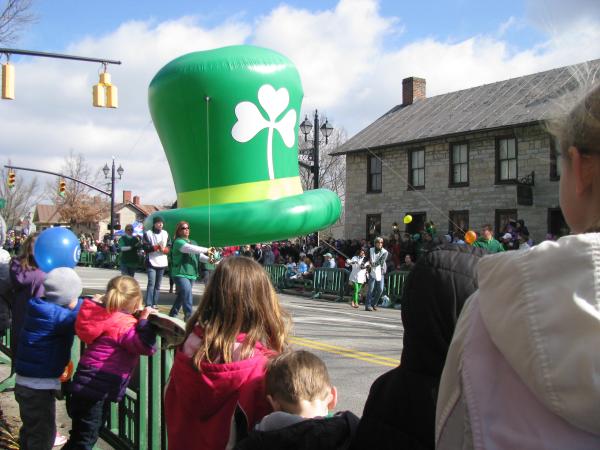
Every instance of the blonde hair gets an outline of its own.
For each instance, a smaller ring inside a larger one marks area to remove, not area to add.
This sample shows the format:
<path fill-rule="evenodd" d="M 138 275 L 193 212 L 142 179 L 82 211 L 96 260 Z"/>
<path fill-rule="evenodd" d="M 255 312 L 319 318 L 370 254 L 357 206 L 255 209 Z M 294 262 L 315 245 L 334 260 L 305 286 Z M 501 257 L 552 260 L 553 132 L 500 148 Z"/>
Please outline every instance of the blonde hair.
<path fill-rule="evenodd" d="M 129 276 L 117 276 L 109 281 L 107 287 L 107 291 L 103 298 L 103 302 L 108 312 L 113 312 L 120 311 L 132 313 L 141 308 L 142 304 L 142 295 L 140 287 L 137 281 L 133 278 Z"/>
<path fill-rule="evenodd" d="M 568 149 L 575 146 L 582 154 L 600 154 L 600 82 L 597 82 L 584 92 L 582 97 L 571 109 L 566 115 L 560 118 L 548 121 L 547 125 L 548 131 L 557 138 L 563 156 L 568 156 Z"/>
<path fill-rule="evenodd" d="M 600 82 L 596 78 L 587 89 L 581 87 L 580 98 L 565 116 L 557 119 L 549 120 L 546 125 L 549 132 L 557 138 L 561 152 L 564 161 L 569 161 L 569 156 L 568 151 L 571 147 L 575 147 L 582 155 L 588 155 L 600 157 Z M 586 231 L 596 231 L 600 230 L 600 217 L 593 226 Z"/>
<path fill-rule="evenodd" d="M 323 361 L 311 352 L 300 350 L 284 353 L 272 359 L 267 365 L 266 380 L 266 394 L 270 395 L 275 399 L 296 405 L 302 400 L 311 401 L 318 399 L 325 399 L 330 391 L 331 384 L 327 368 Z"/>
<path fill-rule="evenodd" d="M 194 365 L 200 370 L 201 363 L 205 361 L 212 363 L 218 361 L 225 363 L 232 362 L 234 349 L 237 337 L 241 333 L 247 333 L 240 349 L 240 358 L 245 359 L 252 356 L 256 343 L 260 342 L 270 349 L 278 353 L 284 350 L 290 326 L 289 315 L 281 307 L 268 275 L 261 265 L 249 258 L 232 256 L 223 260 L 217 267 L 206 288 L 200 304 L 187 323 L 186 339 L 197 324 L 203 329 L 202 343 L 193 356 Z"/>

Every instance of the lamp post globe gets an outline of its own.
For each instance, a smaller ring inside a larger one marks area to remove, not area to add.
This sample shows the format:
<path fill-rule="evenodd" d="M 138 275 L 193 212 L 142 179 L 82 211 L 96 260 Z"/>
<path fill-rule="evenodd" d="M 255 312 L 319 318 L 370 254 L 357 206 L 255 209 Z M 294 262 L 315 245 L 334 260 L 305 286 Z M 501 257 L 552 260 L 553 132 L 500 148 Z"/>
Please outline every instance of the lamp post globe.
<path fill-rule="evenodd" d="M 319 189 L 319 161 L 320 133 L 324 136 L 326 145 L 333 131 L 333 127 L 329 123 L 326 118 L 325 122 L 319 127 L 319 119 L 318 110 L 315 110 L 312 124 L 307 115 L 306 115 L 304 120 L 300 125 L 300 131 L 304 134 L 306 142 L 308 139 L 308 135 L 313 131 L 313 135 L 312 144 L 313 142 L 312 156 L 313 164 L 311 168 L 313 175 L 313 189 Z"/>

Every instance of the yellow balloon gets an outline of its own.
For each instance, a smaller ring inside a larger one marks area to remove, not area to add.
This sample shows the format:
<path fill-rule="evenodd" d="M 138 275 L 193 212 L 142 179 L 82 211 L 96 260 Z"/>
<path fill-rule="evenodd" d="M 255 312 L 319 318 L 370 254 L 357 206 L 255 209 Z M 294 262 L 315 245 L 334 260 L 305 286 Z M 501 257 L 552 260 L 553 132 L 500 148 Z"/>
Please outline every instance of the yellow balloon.
<path fill-rule="evenodd" d="M 413 218 L 411 215 L 405 215 L 403 219 L 404 224 L 408 224 L 412 222 Z"/>
<path fill-rule="evenodd" d="M 474 231 L 470 230 L 465 233 L 465 242 L 469 244 L 469 245 L 473 244 L 476 240 L 477 239 L 477 235 Z"/>

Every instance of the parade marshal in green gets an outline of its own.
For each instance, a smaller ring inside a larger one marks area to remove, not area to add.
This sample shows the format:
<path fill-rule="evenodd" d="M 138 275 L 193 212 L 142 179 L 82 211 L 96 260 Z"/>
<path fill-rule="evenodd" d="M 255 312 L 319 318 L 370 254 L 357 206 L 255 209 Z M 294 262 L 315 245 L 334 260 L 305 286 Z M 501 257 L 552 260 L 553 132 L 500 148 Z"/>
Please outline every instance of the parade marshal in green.
<path fill-rule="evenodd" d="M 175 281 L 177 288 L 177 295 L 174 303 L 169 313 L 170 316 L 175 317 L 177 316 L 182 305 L 186 322 L 192 312 L 193 300 L 192 290 L 193 282 L 198 278 L 199 272 L 199 262 L 210 262 L 211 260 L 209 256 L 212 249 L 204 247 L 198 246 L 197 243 L 189 238 L 190 232 L 190 225 L 187 221 L 182 221 L 177 224 L 175 231 L 175 241 L 173 242 L 171 254 L 172 261 L 171 274 Z"/>
<path fill-rule="evenodd" d="M 118 244 L 121 254 L 120 263 L 121 275 L 128 275 L 134 278 L 135 272 L 139 268 L 138 255 L 138 251 L 142 246 L 139 238 L 133 235 L 133 226 L 129 224 L 125 226 L 125 234 L 119 239 Z"/>

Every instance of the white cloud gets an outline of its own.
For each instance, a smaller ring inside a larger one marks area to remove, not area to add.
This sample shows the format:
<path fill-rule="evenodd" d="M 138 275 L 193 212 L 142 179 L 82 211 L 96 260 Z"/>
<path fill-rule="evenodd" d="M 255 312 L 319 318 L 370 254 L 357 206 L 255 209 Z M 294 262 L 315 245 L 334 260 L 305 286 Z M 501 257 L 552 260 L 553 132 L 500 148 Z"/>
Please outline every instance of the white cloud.
<path fill-rule="evenodd" d="M 213 28 L 201 27 L 193 16 L 166 22 L 127 22 L 99 37 L 88 37 L 65 48 L 64 53 L 122 59 L 123 66 L 108 66 L 114 82 L 119 88 L 120 108 L 116 110 L 91 108 L 91 86 L 97 82 L 99 65 L 32 58 L 17 60 L 17 101 L 1 103 L 0 112 L 3 134 L 2 157 L 18 165 L 58 170 L 69 149 L 83 153 L 91 166 L 100 168 L 114 155 L 126 171 L 118 189 L 131 189 L 146 202 L 173 201 L 175 196 L 171 175 L 160 142 L 150 121 L 147 105 L 147 88 L 154 74 L 168 61 L 185 53 L 235 44 L 248 43 L 276 49 L 294 61 L 302 77 L 305 96 L 303 113 L 315 109 L 324 110 L 334 127 L 345 127 L 351 136 L 401 101 L 402 79 L 409 76 L 426 77 L 429 96 L 544 70 L 600 57 L 600 15 L 568 15 L 568 27 L 556 26 L 547 39 L 528 49 L 517 52 L 502 32 L 517 22 L 521 27 L 525 18 L 512 18 L 498 25 L 496 35 L 476 35 L 459 42 L 426 38 L 389 49 L 388 40 L 403 32 L 401 18 L 381 17 L 376 0 L 342 0 L 332 9 L 314 11 L 282 5 L 264 16 L 251 19 L 239 15 Z M 549 2 L 529 0 L 530 7 Z M 557 0 L 551 4 L 562 12 L 562 3 Z"/>
<path fill-rule="evenodd" d="M 514 16 L 510 16 L 505 22 L 501 23 L 498 29 L 498 36 L 501 37 L 505 35 L 508 30 L 518 25 L 518 21 Z"/>

